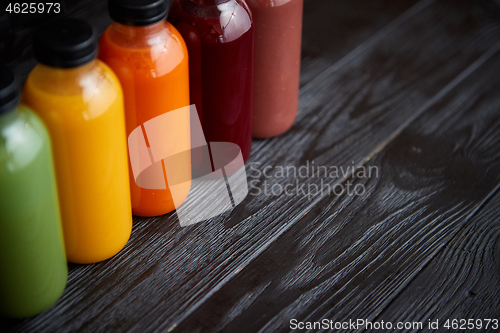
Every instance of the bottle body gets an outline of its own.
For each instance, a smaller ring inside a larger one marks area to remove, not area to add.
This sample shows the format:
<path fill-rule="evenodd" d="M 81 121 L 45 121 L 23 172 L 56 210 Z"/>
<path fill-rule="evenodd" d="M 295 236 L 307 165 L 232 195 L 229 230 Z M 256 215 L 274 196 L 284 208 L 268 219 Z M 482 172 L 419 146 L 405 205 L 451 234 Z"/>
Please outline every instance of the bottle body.
<path fill-rule="evenodd" d="M 254 30 L 251 13 L 246 4 L 239 0 L 213 0 L 209 1 L 193 0 L 175 0 L 171 7 L 168 19 L 179 31 L 183 36 L 189 50 L 190 62 L 191 103 L 196 105 L 207 142 L 231 142 L 236 144 L 240 147 L 245 163 L 249 157 L 251 148 L 253 77 L 253 48 Z"/>
<path fill-rule="evenodd" d="M 12 317 L 26 317 L 36 315 L 51 306 L 62 294 L 66 284 L 67 270 L 58 200 L 49 135 L 42 122 L 36 115 L 21 105 L 17 110 L 0 116 L 0 210 L 2 214 L 0 221 L 0 292 L 0 314 Z"/>
<path fill-rule="evenodd" d="M 129 194 L 125 129 L 123 110 L 122 92 L 118 80 L 109 68 L 99 61 L 95 60 L 85 65 L 74 68 L 54 68 L 39 64 L 29 75 L 24 88 L 24 100 L 44 121 L 51 136 L 60 201 L 67 260 L 76 263 L 93 263 L 108 259 L 124 247 L 131 233 L 132 221 Z"/>
<path fill-rule="evenodd" d="M 126 130 L 127 138 L 137 128 L 149 121 L 170 111 L 189 106 L 189 74 L 187 48 L 178 31 L 170 23 L 163 21 L 147 26 L 127 26 L 117 23 L 112 24 L 104 33 L 100 40 L 100 46 L 99 57 L 111 67 L 119 79 L 124 91 L 125 100 Z M 185 199 L 189 193 L 190 183 L 186 182 L 184 187 L 174 194 L 170 190 L 164 172 L 164 164 L 158 165 L 159 177 L 163 183 L 165 189 L 154 189 L 141 187 L 137 184 L 129 161 L 130 184 L 133 214 L 141 216 L 156 216 L 165 214 L 175 209 L 173 195 L 181 197 L 181 201 Z M 189 113 L 185 117 L 177 120 L 175 125 L 179 134 L 177 140 L 184 141 L 173 143 L 185 146 L 190 146 Z M 183 159 L 178 160 L 179 165 L 174 167 L 191 173 L 191 162 L 189 154 L 185 154 Z M 183 177 L 190 180 L 190 175 Z M 148 146 L 149 141 L 145 132 Z"/>
<path fill-rule="evenodd" d="M 297 114 L 300 71 L 301 43 L 302 29 L 303 0 L 283 0 L 279 1 L 263 0 L 246 0 L 252 11 L 255 25 L 255 67 L 253 117 L 253 136 L 257 138 L 264 138 L 276 136 L 285 132 L 292 126 Z"/>

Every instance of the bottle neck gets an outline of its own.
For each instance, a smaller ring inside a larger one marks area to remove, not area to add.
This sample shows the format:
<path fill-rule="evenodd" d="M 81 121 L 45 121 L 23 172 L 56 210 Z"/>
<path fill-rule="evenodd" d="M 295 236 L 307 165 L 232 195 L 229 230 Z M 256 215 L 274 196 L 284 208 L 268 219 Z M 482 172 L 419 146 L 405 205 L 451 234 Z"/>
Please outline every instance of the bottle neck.
<path fill-rule="evenodd" d="M 72 79 L 84 76 L 95 68 L 97 64 L 97 60 L 93 60 L 88 63 L 78 67 L 70 68 L 60 68 L 52 67 L 42 64 L 38 64 L 37 69 L 41 75 L 45 76 L 46 79 L 49 80 Z"/>
<path fill-rule="evenodd" d="M 18 118 L 20 115 L 21 108 L 18 104 L 15 108 L 9 111 L 0 114 L 0 128 L 7 126 Z"/>
<path fill-rule="evenodd" d="M 230 1 L 228 0 L 178 0 L 182 2 L 185 1 L 190 1 L 195 3 L 199 5 L 218 5 Z"/>
<path fill-rule="evenodd" d="M 111 27 L 115 33 L 131 38 L 144 38 L 146 39 L 158 34 L 165 30 L 166 24 L 164 20 L 158 22 L 150 25 L 142 26 L 134 26 L 126 25 L 116 22 L 111 25 Z"/>
<path fill-rule="evenodd" d="M 105 33 L 105 39 L 115 44 L 125 48 L 140 49 L 148 49 L 153 46 L 163 43 L 171 37 L 171 31 L 164 19 L 159 22 L 145 26 L 132 26 L 126 25 L 116 22 L 115 21 Z"/>

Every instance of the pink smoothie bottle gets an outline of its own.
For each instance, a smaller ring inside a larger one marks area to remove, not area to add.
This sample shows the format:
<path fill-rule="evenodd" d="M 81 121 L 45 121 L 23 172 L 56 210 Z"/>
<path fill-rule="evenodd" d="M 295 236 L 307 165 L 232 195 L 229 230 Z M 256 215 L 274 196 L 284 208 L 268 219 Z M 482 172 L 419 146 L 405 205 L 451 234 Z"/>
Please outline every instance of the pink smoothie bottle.
<path fill-rule="evenodd" d="M 254 68 L 253 129 L 252 133 L 254 138 L 266 138 L 276 136 L 284 133 L 292 126 L 297 114 L 300 70 L 303 0 L 245 0 L 252 11 L 255 29 Z"/>

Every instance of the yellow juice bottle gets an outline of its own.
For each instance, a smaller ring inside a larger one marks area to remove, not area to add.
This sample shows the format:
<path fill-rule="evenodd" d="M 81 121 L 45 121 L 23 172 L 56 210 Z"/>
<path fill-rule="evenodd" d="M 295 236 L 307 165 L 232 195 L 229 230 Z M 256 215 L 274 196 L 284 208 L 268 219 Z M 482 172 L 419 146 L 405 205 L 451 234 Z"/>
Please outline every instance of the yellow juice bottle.
<path fill-rule="evenodd" d="M 25 84 L 24 91 L 25 102 L 40 116 L 47 126 L 52 142 L 66 251 L 68 261 L 76 263 L 93 263 L 107 259 L 119 252 L 129 239 L 132 224 L 126 140 L 122 91 L 119 82 L 111 70 L 103 63 L 95 59 L 97 52 L 97 37 L 94 30 L 86 23 L 74 20 L 61 20 L 39 30 L 34 35 L 33 52 L 39 63 L 30 74 Z"/>

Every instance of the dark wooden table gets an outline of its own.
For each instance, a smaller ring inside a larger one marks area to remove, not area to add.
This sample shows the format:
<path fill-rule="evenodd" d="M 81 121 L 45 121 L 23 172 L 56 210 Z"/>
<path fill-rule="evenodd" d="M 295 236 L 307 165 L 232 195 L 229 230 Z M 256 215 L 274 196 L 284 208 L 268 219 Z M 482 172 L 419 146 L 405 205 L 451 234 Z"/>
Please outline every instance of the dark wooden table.
<path fill-rule="evenodd" d="M 263 332 L 290 331 L 292 318 L 302 322 L 326 319 L 339 323 L 364 319 L 373 322 L 421 322 L 427 331 L 429 321 L 439 320 L 439 332 L 465 331 L 444 328 L 445 321 L 455 319 L 500 319 L 500 21 L 500 4 L 493 1 L 437 0 L 305 0 L 300 109 L 293 130 L 275 139 L 255 140 L 247 171 L 252 186 L 249 197 L 232 212 L 204 223 L 181 229 L 174 213 L 155 218 L 134 218 L 133 234 L 125 249 L 109 261 L 91 265 L 71 265 L 67 289 L 59 302 L 43 314 L 26 320 L 1 320 L 1 331 L 72 332 L 211 332 Z M 23 78 L 34 64 L 29 55 L 29 29 L 17 29 L 14 36 L 3 34 L 3 55 Z M 108 23 L 104 1 L 75 1 L 68 8 L 68 15 L 87 18 L 102 31 Z M 323 176 L 278 175 L 279 167 L 313 166 L 374 171 L 370 176 L 360 173 Z M 349 186 L 363 194 L 313 194 L 314 185 Z M 296 183 L 308 192 L 289 196 L 263 192 L 276 183 L 275 189 Z M 260 173 L 267 167 L 269 178 Z M 350 327 L 342 331 L 364 331 Z M 391 330 L 412 332 L 418 329 Z"/>

